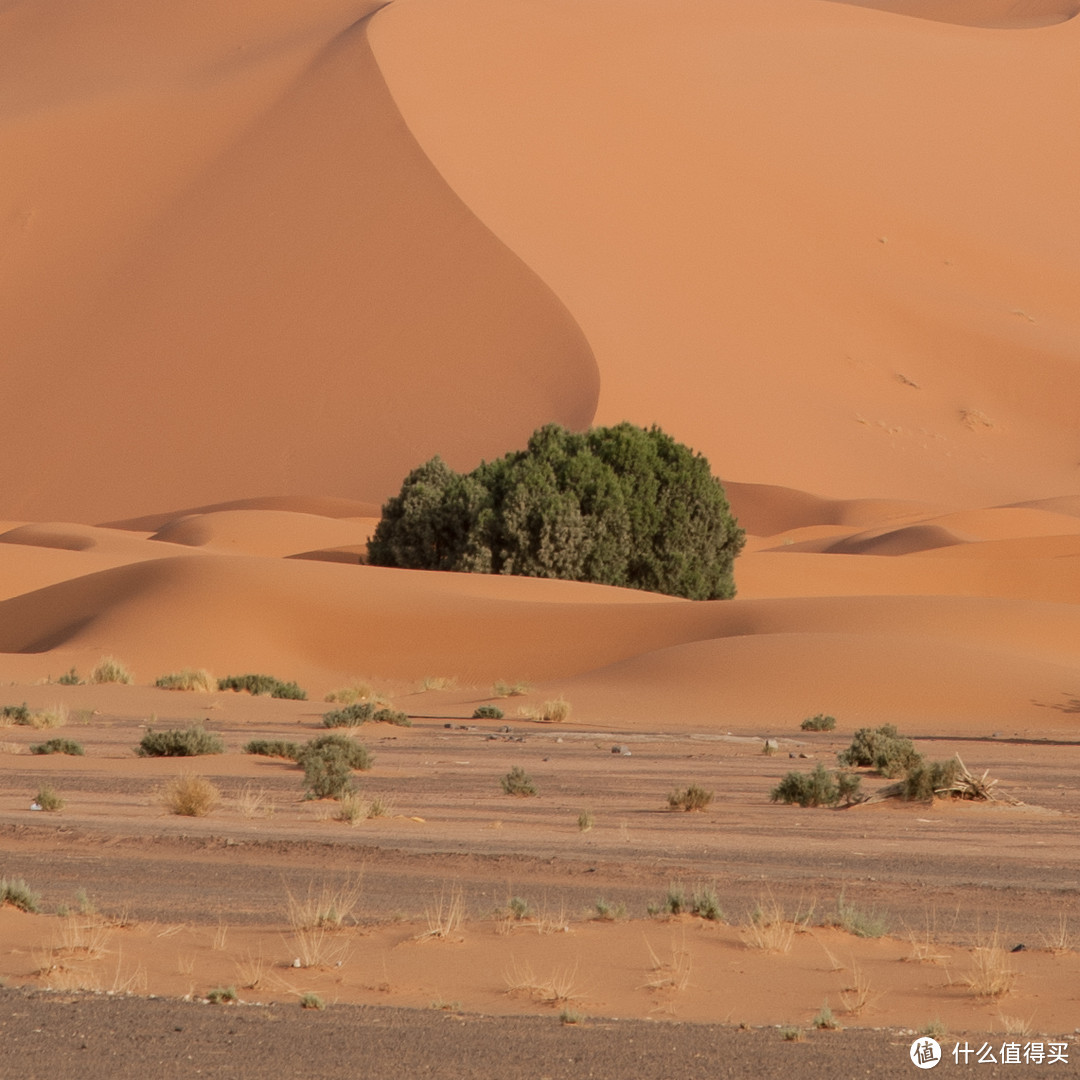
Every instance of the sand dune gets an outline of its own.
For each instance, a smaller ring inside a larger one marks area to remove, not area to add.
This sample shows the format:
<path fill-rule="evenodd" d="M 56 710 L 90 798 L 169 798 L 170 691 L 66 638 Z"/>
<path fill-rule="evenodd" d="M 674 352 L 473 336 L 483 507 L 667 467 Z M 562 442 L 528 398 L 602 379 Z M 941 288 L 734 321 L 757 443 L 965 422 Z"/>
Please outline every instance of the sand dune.
<path fill-rule="evenodd" d="M 835 0 L 842 3 L 947 23 L 985 28 L 1019 29 L 1052 25 L 1072 19 L 1080 10 L 1080 6 L 1072 0 Z"/>

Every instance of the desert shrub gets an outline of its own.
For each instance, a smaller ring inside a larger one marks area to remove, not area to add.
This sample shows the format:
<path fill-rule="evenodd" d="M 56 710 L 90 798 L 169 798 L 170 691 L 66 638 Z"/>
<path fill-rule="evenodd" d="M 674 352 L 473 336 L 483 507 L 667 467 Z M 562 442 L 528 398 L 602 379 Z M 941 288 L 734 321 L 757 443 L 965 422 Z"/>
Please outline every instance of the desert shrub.
<path fill-rule="evenodd" d="M 159 756 L 189 757 L 224 753 L 225 748 L 224 743 L 220 736 L 206 731 L 201 724 L 195 724 L 183 730 L 173 729 L 158 732 L 149 728 L 135 751 L 140 757 Z"/>
<path fill-rule="evenodd" d="M 217 689 L 223 691 L 246 692 L 255 696 L 268 696 L 296 700 L 306 700 L 308 694 L 294 682 L 283 682 L 272 676 L 261 674 L 246 674 L 238 676 L 231 676 L 218 680 Z"/>
<path fill-rule="evenodd" d="M 835 806 L 842 802 L 848 804 L 856 800 L 860 778 L 844 772 L 829 773 L 819 761 L 812 773 L 789 772 L 770 793 L 771 801 L 799 805 L 803 807 Z"/>
<path fill-rule="evenodd" d="M 5 877 L 0 877 L 0 906 L 7 904 L 29 913 L 37 913 L 39 909 L 40 899 L 39 895 L 32 891 L 24 879 L 9 879 Z"/>
<path fill-rule="evenodd" d="M 372 718 L 374 722 L 381 723 L 387 723 L 396 726 L 409 727 L 413 726 L 411 720 L 406 713 L 384 707 L 377 710 Z"/>
<path fill-rule="evenodd" d="M 205 816 L 213 810 L 220 800 L 220 794 L 217 788 L 205 778 L 194 774 L 184 774 L 168 782 L 162 793 L 162 803 L 169 812 L 176 815 L 198 817 Z"/>
<path fill-rule="evenodd" d="M 667 797 L 669 808 L 673 810 L 693 811 L 705 809 L 712 801 L 713 793 L 705 790 L 696 784 L 692 784 L 685 789 L 672 791 Z"/>
<path fill-rule="evenodd" d="M 800 726 L 803 731 L 831 731 L 835 729 L 836 725 L 836 721 L 834 717 L 824 714 L 819 713 L 812 717 L 808 717 L 802 721 Z"/>
<path fill-rule="evenodd" d="M 82 680 L 78 675 L 75 667 L 72 667 L 68 672 L 60 676 L 57 680 L 58 684 L 63 685 L 82 685 Z"/>
<path fill-rule="evenodd" d="M 406 476 L 400 492 L 384 505 L 381 520 L 368 546 L 368 561 L 375 565 L 569 579 L 630 587 L 703 600 L 734 596 L 733 564 L 745 537 L 732 516 L 721 483 L 712 476 L 708 461 L 653 426 L 649 431 L 624 423 L 577 434 L 551 423 L 533 433 L 526 449 L 480 465 L 468 475 L 457 474 L 437 456 Z"/>
<path fill-rule="evenodd" d="M 542 705 L 531 711 L 532 718 L 541 722 L 550 723 L 561 723 L 567 719 L 571 711 L 571 706 L 569 702 L 562 698 L 545 701 Z"/>
<path fill-rule="evenodd" d="M 90 673 L 89 681 L 94 684 L 102 684 L 115 683 L 127 685 L 133 683 L 133 676 L 121 662 L 112 657 L 103 657 Z"/>
<path fill-rule="evenodd" d="M 12 724 L 29 726 L 31 722 L 31 713 L 26 703 L 19 705 L 12 705 L 4 706 L 0 711 L 0 720 L 8 724 Z"/>
<path fill-rule="evenodd" d="M 493 686 L 493 690 L 494 696 L 502 698 L 516 696 L 522 696 L 528 694 L 532 688 L 527 682 L 518 682 L 512 683 L 500 680 L 497 680 Z"/>
<path fill-rule="evenodd" d="M 826 1001 L 811 1022 L 816 1029 L 823 1030 L 837 1030 L 840 1026 L 826 1000 Z"/>
<path fill-rule="evenodd" d="M 84 748 L 77 742 L 67 739 L 54 738 L 40 744 L 31 744 L 29 748 L 31 754 L 39 755 L 64 754 L 74 756 L 84 756 Z"/>
<path fill-rule="evenodd" d="M 488 705 L 482 705 L 475 709 L 472 715 L 472 719 L 504 719 L 504 712 L 496 706 Z"/>
<path fill-rule="evenodd" d="M 691 914 L 709 921 L 722 921 L 723 915 L 716 892 L 711 887 L 700 887 L 691 894 L 689 905 L 689 910 Z"/>
<path fill-rule="evenodd" d="M 52 812 L 60 811 L 65 806 L 65 800 L 58 795 L 50 786 L 42 786 L 35 797 L 34 801 L 43 811 Z"/>
<path fill-rule="evenodd" d="M 301 750 L 297 760 L 304 772 L 306 799 L 339 799 L 352 793 L 354 789 L 352 774 L 354 770 L 366 770 L 371 768 L 372 757 L 365 747 L 346 736 L 329 734 L 310 741 Z"/>
<path fill-rule="evenodd" d="M 300 1008 L 309 1009 L 321 1010 L 325 1009 L 325 1005 L 321 997 L 317 994 L 313 992 L 308 992 L 301 995 L 300 1000 Z"/>
<path fill-rule="evenodd" d="M 593 918 L 598 921 L 615 921 L 624 917 L 626 913 L 625 905 L 613 903 L 602 898 L 598 898 L 595 903 L 594 908 L 595 913 Z"/>
<path fill-rule="evenodd" d="M 162 689 L 178 691 L 198 691 L 211 692 L 217 689 L 217 683 L 213 676 L 204 669 L 185 669 L 178 672 L 174 672 L 163 675 L 156 680 L 155 686 Z"/>
<path fill-rule="evenodd" d="M 262 756 L 276 757 L 290 760 L 297 761 L 301 752 L 301 747 L 294 742 L 279 740 L 251 740 L 244 747 L 244 753 Z"/>
<path fill-rule="evenodd" d="M 594 817 L 591 811 L 587 810 L 583 810 L 579 815 L 577 820 L 579 832 L 588 832 L 593 828 L 594 822 Z"/>
<path fill-rule="evenodd" d="M 857 730 L 848 749 L 838 754 L 838 763 L 843 766 L 872 767 L 886 777 L 897 777 L 922 761 L 921 756 L 910 739 L 900 735 L 896 727 L 888 723 L 875 729 L 865 728 Z"/>
<path fill-rule="evenodd" d="M 501 784 L 505 794 L 525 797 L 537 795 L 537 789 L 528 774 L 519 766 L 514 766 L 509 773 L 502 777 Z"/>
<path fill-rule="evenodd" d="M 961 772 L 961 765 L 955 757 L 949 760 L 929 762 L 921 761 L 909 769 L 903 781 L 903 797 L 908 800 L 925 802 L 933 800 L 939 791 L 948 788 L 958 780 Z"/>
<path fill-rule="evenodd" d="M 329 728 L 358 726 L 372 719 L 376 710 L 374 704 L 370 702 L 357 702 L 337 710 L 333 710 L 323 714 L 322 720 L 323 726 Z"/>
<path fill-rule="evenodd" d="M 333 691 L 327 694 L 324 699 L 328 703 L 335 703 L 343 705 L 349 705 L 361 700 L 375 698 L 375 692 L 372 686 L 366 683 L 360 683 Z"/>
<path fill-rule="evenodd" d="M 848 902 L 842 890 L 837 902 L 835 914 L 825 920 L 824 924 L 837 926 L 849 933 L 859 937 L 874 939 L 882 937 L 888 931 L 889 921 L 886 915 L 875 909 L 863 910 Z"/>
<path fill-rule="evenodd" d="M 220 987 L 210 990 L 206 996 L 206 1000 L 212 1004 L 231 1004 L 239 1002 L 239 997 L 235 987 L 230 986 L 226 988 Z"/>

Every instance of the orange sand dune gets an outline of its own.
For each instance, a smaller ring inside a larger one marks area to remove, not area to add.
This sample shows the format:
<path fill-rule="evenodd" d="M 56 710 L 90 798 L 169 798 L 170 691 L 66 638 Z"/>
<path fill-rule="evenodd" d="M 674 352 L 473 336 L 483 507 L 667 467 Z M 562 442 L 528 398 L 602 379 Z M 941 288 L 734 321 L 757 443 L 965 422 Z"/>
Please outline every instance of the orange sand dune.
<path fill-rule="evenodd" d="M 472 209 L 564 299 L 595 351 L 602 377 L 597 419 L 658 422 L 704 452 L 724 479 L 784 485 L 833 497 L 888 497 L 977 505 L 1058 495 L 1075 486 L 1080 267 L 1079 146 L 1066 136 L 1080 107 L 1075 70 L 1080 23 L 991 33 L 840 4 L 790 0 L 753 4 L 676 0 L 658 21 L 652 8 L 608 2 L 516 5 L 497 0 L 417 0 L 385 8 L 371 22 L 375 55 L 404 118 L 435 165 Z"/>
<path fill-rule="evenodd" d="M 843 3 L 948 23 L 988 28 L 1017 28 L 1047 26 L 1066 21 L 1080 12 L 1080 5 L 1073 0 L 835 0 Z"/>
<path fill-rule="evenodd" d="M 152 512 L 164 501 L 192 504 L 266 495 L 327 495 L 380 499 L 416 464 L 437 451 L 459 466 L 502 452 L 547 420 L 585 426 L 593 416 L 597 387 L 591 350 L 572 318 L 543 282 L 476 219 L 432 167 L 397 112 L 369 50 L 364 17 L 378 5 L 364 0 L 317 4 L 313 10 L 241 8 L 210 38 L 188 4 L 67 5 L 57 0 L 37 12 L 11 11 L 0 66 L 18 70 L 48 54 L 54 39 L 101 43 L 99 58 L 76 56 L 56 81 L 10 93 L 11 111 L 0 119 L 0 153 L 20 165 L 0 180 L 0 204 L 10 207 L 0 289 L 11 411 L 2 487 L 12 515 L 104 519 Z M 118 52 L 128 60 L 116 70 L 107 61 Z M 64 52 L 44 67 L 64 69 Z"/>

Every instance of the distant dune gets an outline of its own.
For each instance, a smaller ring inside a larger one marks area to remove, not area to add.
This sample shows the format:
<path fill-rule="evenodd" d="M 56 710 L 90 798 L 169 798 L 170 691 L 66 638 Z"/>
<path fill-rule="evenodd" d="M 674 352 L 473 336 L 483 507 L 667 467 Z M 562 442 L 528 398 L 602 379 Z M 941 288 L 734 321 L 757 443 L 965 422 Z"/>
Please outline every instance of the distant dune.
<path fill-rule="evenodd" d="M 115 652 L 148 680 L 177 667 L 270 671 L 323 692 L 359 674 L 392 681 L 447 674 L 479 687 L 505 677 L 571 696 L 583 723 L 759 729 L 822 709 L 929 730 L 1076 726 L 1058 704 L 1080 694 L 1080 142 L 1080 27 L 1075 0 L 672 0 L 660 7 L 617 0 L 320 0 L 219 6 L 206 0 L 22 0 L 0 11 L 0 322 L 4 327 L 5 452 L 0 471 L 0 645 L 8 679 L 39 679 Z M 393 571 L 357 565 L 383 502 L 410 469 L 437 452 L 458 469 L 522 446 L 532 429 L 552 420 L 577 428 L 625 420 L 658 425 L 708 456 L 749 536 L 734 603 L 700 604 L 574 583 Z"/>

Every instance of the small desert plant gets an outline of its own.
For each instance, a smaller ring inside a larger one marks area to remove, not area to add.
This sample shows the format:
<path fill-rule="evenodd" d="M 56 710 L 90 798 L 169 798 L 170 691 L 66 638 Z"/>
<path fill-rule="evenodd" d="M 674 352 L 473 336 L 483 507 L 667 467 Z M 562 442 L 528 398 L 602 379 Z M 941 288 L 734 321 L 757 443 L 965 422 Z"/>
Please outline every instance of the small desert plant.
<path fill-rule="evenodd" d="M 541 706 L 532 712 L 532 717 L 536 720 L 546 723 L 560 723 L 566 721 L 571 711 L 571 706 L 569 702 L 562 698 L 547 701 Z"/>
<path fill-rule="evenodd" d="M 793 1026 L 782 1026 L 780 1029 L 780 1035 L 783 1041 L 802 1042 L 805 1036 L 802 1028 Z"/>
<path fill-rule="evenodd" d="M 212 1004 L 233 1004 L 239 1002 L 239 997 L 235 987 L 230 986 L 226 988 L 220 987 L 213 989 L 207 993 L 206 1000 Z"/>
<path fill-rule="evenodd" d="M 35 797 L 34 801 L 43 811 L 54 812 L 60 811 L 65 806 L 65 800 L 58 795 L 50 786 L 42 786 Z"/>
<path fill-rule="evenodd" d="M 417 685 L 417 693 L 424 693 L 430 691 L 437 691 L 450 690 L 456 688 L 457 682 L 456 678 L 452 677 L 434 676 L 425 676 Z"/>
<path fill-rule="evenodd" d="M 909 768 L 903 782 L 903 796 L 906 800 L 928 802 L 937 797 L 944 797 L 948 795 L 947 789 L 958 781 L 961 771 L 961 764 L 955 757 L 944 761 L 920 762 Z"/>
<path fill-rule="evenodd" d="M 529 916 L 530 912 L 528 901 L 520 897 L 512 897 L 508 903 L 507 907 L 510 914 L 514 919 L 519 921 Z"/>
<path fill-rule="evenodd" d="M 883 725 L 875 729 L 865 728 L 857 730 L 848 749 L 838 754 L 838 763 L 843 766 L 872 767 L 882 775 L 890 778 L 899 777 L 923 760 L 911 740 L 900 735 L 895 725 Z"/>
<path fill-rule="evenodd" d="M 589 810 L 584 810 L 579 815 L 577 821 L 579 831 L 584 832 L 588 832 L 593 828 L 594 822 L 593 814 Z"/>
<path fill-rule="evenodd" d="M 742 938 L 747 945 L 769 952 L 788 953 L 791 949 L 796 928 L 794 922 L 787 920 L 782 905 L 771 896 L 759 902 L 751 914 L 749 922 L 742 928 Z"/>
<path fill-rule="evenodd" d="M 366 747 L 347 736 L 334 733 L 318 737 L 308 742 L 301 750 L 297 758 L 298 763 L 304 771 L 307 799 L 339 798 L 353 792 L 352 770 L 366 771 L 372 767 L 373 760 Z"/>
<path fill-rule="evenodd" d="M 583 1022 L 585 1018 L 583 1013 L 565 1007 L 560 1013 L 559 1018 L 560 1022 L 565 1025 L 576 1025 Z"/>
<path fill-rule="evenodd" d="M 66 725 L 69 715 L 67 707 L 60 703 L 44 709 L 32 711 L 30 718 L 30 726 L 36 729 L 48 729 Z"/>
<path fill-rule="evenodd" d="M 716 892 L 712 888 L 703 886 L 697 889 L 691 894 L 689 908 L 691 914 L 709 921 L 723 921 L 723 913 Z"/>
<path fill-rule="evenodd" d="M 522 696 L 528 694 L 532 688 L 527 682 L 518 682 L 512 683 L 500 680 L 495 682 L 493 688 L 493 695 L 501 698 L 517 696 Z"/>
<path fill-rule="evenodd" d="M 366 682 L 362 682 L 328 693 L 323 700 L 329 703 L 337 703 L 343 705 L 349 705 L 358 701 L 372 699 L 376 696 L 374 688 Z"/>
<path fill-rule="evenodd" d="M 327 728 L 360 726 L 373 718 L 376 710 L 374 704 L 370 702 L 356 702 L 337 710 L 333 710 L 323 714 L 322 720 L 323 726 Z"/>
<path fill-rule="evenodd" d="M 819 761 L 812 773 L 789 772 L 770 793 L 771 801 L 799 805 L 803 807 L 836 806 L 842 801 L 847 805 L 856 800 L 860 778 L 844 771 L 830 774 Z"/>
<path fill-rule="evenodd" d="M 220 736 L 206 731 L 201 724 L 195 724 L 183 730 L 173 729 L 157 732 L 149 728 L 135 751 L 139 757 L 184 757 L 221 754 L 226 749 Z"/>
<path fill-rule="evenodd" d="M 432 906 L 427 909 L 426 914 L 429 930 L 420 938 L 432 938 L 445 939 L 458 930 L 465 920 L 465 905 L 463 893 L 460 888 L 454 888 L 448 893 L 442 893 Z"/>
<path fill-rule="evenodd" d="M 72 667 L 69 671 L 57 679 L 58 685 L 81 685 L 82 681 L 78 675 L 75 667 Z"/>
<path fill-rule="evenodd" d="M 367 803 L 355 792 L 349 792 L 339 797 L 337 810 L 334 816 L 336 820 L 355 825 L 361 820 L 367 817 Z"/>
<path fill-rule="evenodd" d="M 373 722 L 390 724 L 396 726 L 409 727 L 413 726 L 411 720 L 405 712 L 384 707 L 376 710 L 372 718 Z"/>
<path fill-rule="evenodd" d="M 870 939 L 882 937 L 888 931 L 888 919 L 884 914 L 874 909 L 867 911 L 858 908 L 846 900 L 842 890 L 837 900 L 836 913 L 826 922 L 856 936 Z"/>
<path fill-rule="evenodd" d="M 974 995 L 983 998 L 999 998 L 1010 992 L 1016 977 L 1016 971 L 1010 964 L 1006 950 L 1000 943 L 999 934 L 995 932 L 974 948 L 972 956 L 972 969 L 963 977 Z"/>
<path fill-rule="evenodd" d="M 301 753 L 301 747 L 294 742 L 279 740 L 251 740 L 244 746 L 244 752 L 253 755 L 283 758 L 296 762 Z"/>
<path fill-rule="evenodd" d="M 826 1000 L 819 1011 L 811 1022 L 816 1029 L 823 1030 L 838 1030 L 840 1026 Z"/>
<path fill-rule="evenodd" d="M 308 992 L 301 995 L 299 1003 L 302 1009 L 310 1009 L 321 1010 L 325 1009 L 325 1005 L 321 997 L 317 994 L 313 992 Z"/>
<path fill-rule="evenodd" d="M 154 684 L 158 688 L 175 691 L 202 692 L 212 692 L 217 689 L 217 682 L 211 674 L 204 669 L 183 669 L 183 670 L 166 674 L 158 678 Z"/>
<path fill-rule="evenodd" d="M 162 794 L 162 801 L 168 812 L 176 815 L 198 817 L 205 816 L 213 810 L 220 800 L 220 794 L 217 788 L 204 777 L 188 773 L 175 778 L 166 786 Z"/>
<path fill-rule="evenodd" d="M 935 1018 L 934 1020 L 927 1023 L 919 1032 L 920 1036 L 925 1036 L 940 1040 L 946 1035 L 947 1031 L 945 1024 L 939 1019 Z"/>
<path fill-rule="evenodd" d="M 625 905 L 612 903 L 602 898 L 598 898 L 594 906 L 594 913 L 593 918 L 598 921 L 615 921 L 624 917 L 626 913 Z"/>
<path fill-rule="evenodd" d="M 237 808 L 244 818 L 250 819 L 262 816 L 268 818 L 274 815 L 274 804 L 265 789 L 256 787 L 250 783 L 246 783 L 241 786 L 236 795 Z"/>
<path fill-rule="evenodd" d="M 472 719 L 504 719 L 504 712 L 496 706 L 490 705 L 483 705 L 476 708 L 472 715 Z"/>
<path fill-rule="evenodd" d="M 526 772 L 519 766 L 514 766 L 509 773 L 502 777 L 501 785 L 505 794 L 524 797 L 537 795 L 537 790 L 533 782 Z"/>
<path fill-rule="evenodd" d="M 40 897 L 30 888 L 24 879 L 9 879 L 0 876 L 0 906 L 7 904 L 29 913 L 37 913 L 39 909 Z"/>
<path fill-rule="evenodd" d="M 712 801 L 713 793 L 702 788 L 695 783 L 682 790 L 673 790 L 667 797 L 669 808 L 673 810 L 693 811 L 704 810 Z"/>
<path fill-rule="evenodd" d="M 31 744 L 29 748 L 31 754 L 40 755 L 63 754 L 73 756 L 84 756 L 84 748 L 77 742 L 67 739 L 54 738 L 40 744 Z"/>
<path fill-rule="evenodd" d="M 366 805 L 366 818 L 371 819 L 390 816 L 394 806 L 393 800 L 385 796 L 376 794 L 372 796 Z"/>
<path fill-rule="evenodd" d="M 247 674 L 238 676 L 231 676 L 218 680 L 217 690 L 231 690 L 235 692 L 246 692 L 255 696 L 266 695 L 277 698 L 297 700 L 307 700 L 307 693 L 294 682 L 284 682 L 272 676 L 261 674 Z"/>
<path fill-rule="evenodd" d="M 1067 915 L 1063 910 L 1058 916 L 1056 924 L 1048 931 L 1043 931 L 1041 935 L 1046 949 L 1056 954 L 1066 953 L 1073 950 L 1074 945 L 1073 937 L 1069 928 Z"/>
<path fill-rule="evenodd" d="M 31 725 L 31 713 L 25 701 L 22 705 L 12 705 L 4 706 L 0 711 L 0 720 L 5 724 L 11 724 L 27 726 Z"/>
<path fill-rule="evenodd" d="M 836 726 L 836 722 L 835 718 L 829 715 L 819 713 L 802 721 L 800 726 L 802 731 L 830 731 L 834 730 Z"/>
<path fill-rule="evenodd" d="M 89 681 L 94 684 L 108 684 L 112 683 L 130 685 L 133 681 L 133 676 L 128 670 L 123 663 L 112 657 L 103 657 L 90 673 Z"/>

